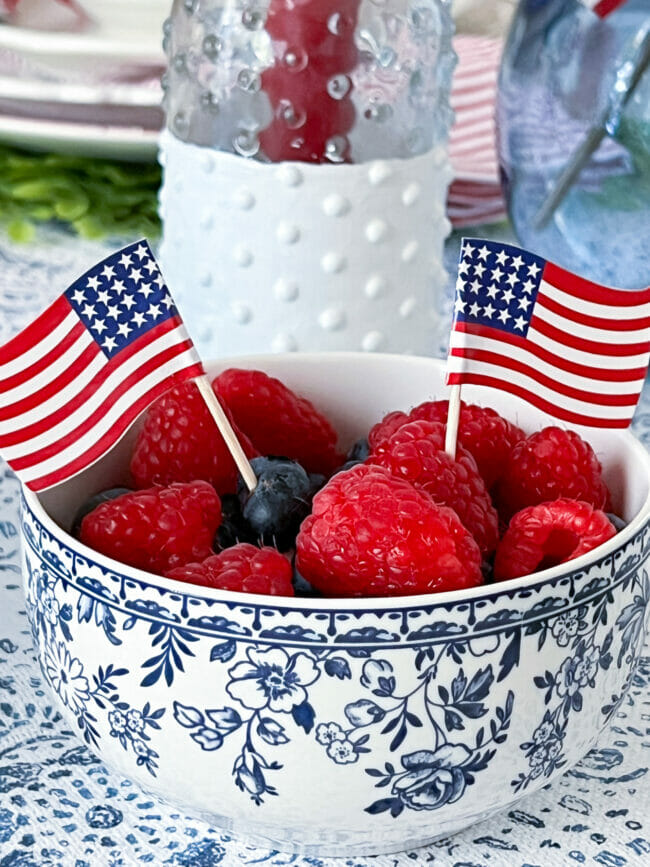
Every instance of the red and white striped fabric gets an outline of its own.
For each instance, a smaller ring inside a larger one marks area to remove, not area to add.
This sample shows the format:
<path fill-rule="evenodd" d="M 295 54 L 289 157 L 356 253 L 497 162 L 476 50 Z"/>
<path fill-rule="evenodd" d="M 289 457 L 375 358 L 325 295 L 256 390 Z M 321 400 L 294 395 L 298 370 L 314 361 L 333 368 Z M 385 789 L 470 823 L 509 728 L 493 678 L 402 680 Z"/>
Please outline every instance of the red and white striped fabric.
<path fill-rule="evenodd" d="M 624 4 L 627 0 L 580 0 L 583 4 L 596 13 L 599 17 L 603 18 Z"/>
<path fill-rule="evenodd" d="M 456 228 L 500 221 L 506 218 L 506 208 L 500 184 L 497 152 L 495 111 L 498 74 L 503 45 L 500 39 L 475 36 L 457 36 L 453 44 L 459 58 L 452 85 L 451 104 L 455 114 L 455 121 L 450 134 L 450 157 L 455 176 L 449 191 L 447 208 L 449 219 Z"/>
<path fill-rule="evenodd" d="M 604 287 L 581 278 L 533 254 L 510 245 L 472 239 L 463 241 L 447 369 L 447 384 L 469 383 L 494 387 L 516 395 L 561 420 L 584 426 L 622 428 L 629 427 L 643 386 L 650 354 L 650 288 L 635 292 Z"/>
<path fill-rule="evenodd" d="M 202 375 L 202 365 L 147 244 L 141 242 L 129 246 L 99 263 L 75 282 L 41 316 L 0 349 L 0 453 L 26 486 L 37 492 L 61 483 L 91 465 L 110 449 L 145 408 L 174 383 Z"/>

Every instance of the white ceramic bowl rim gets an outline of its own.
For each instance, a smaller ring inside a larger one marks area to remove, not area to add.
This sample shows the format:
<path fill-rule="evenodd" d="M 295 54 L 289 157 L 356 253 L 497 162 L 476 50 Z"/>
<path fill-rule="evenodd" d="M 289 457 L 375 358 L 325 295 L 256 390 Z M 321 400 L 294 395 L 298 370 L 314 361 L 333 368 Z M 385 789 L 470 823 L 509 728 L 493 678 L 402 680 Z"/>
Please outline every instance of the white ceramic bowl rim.
<path fill-rule="evenodd" d="M 23 495 L 27 505 L 38 520 L 54 538 L 61 539 L 69 546 L 77 550 L 84 558 L 97 563 L 110 571 L 120 574 L 139 582 L 173 593 L 238 605 L 247 605 L 292 610 L 309 608 L 317 611 L 356 610 L 362 611 L 383 608 L 414 608 L 435 605 L 461 604 L 477 598 L 527 590 L 561 577 L 570 572 L 578 572 L 606 558 L 616 550 L 625 546 L 650 519 L 650 487 L 642 508 L 626 527 L 609 540 L 586 554 L 565 563 L 515 579 L 480 585 L 469 589 L 417 595 L 382 597 L 335 597 L 283 597 L 228 591 L 180 582 L 120 563 L 88 547 L 61 529 L 47 513 L 34 493 L 23 486 Z M 650 480 L 650 455 L 636 437 L 628 431 L 617 434 L 627 440 L 646 476 Z"/>

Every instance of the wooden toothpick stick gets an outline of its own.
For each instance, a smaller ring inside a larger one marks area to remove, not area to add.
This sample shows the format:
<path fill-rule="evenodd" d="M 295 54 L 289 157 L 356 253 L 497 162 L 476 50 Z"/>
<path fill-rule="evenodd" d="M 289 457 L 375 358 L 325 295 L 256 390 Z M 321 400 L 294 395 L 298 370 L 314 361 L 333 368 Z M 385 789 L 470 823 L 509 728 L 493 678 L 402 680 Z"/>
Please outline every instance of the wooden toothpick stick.
<path fill-rule="evenodd" d="M 453 385 L 451 388 L 448 410 L 445 445 L 445 451 L 452 459 L 456 458 L 457 439 L 459 424 L 459 418 L 461 403 L 461 385 Z"/>
<path fill-rule="evenodd" d="M 257 484 L 257 479 L 253 470 L 225 413 L 214 393 L 208 378 L 205 374 L 195 379 L 198 388 L 228 448 L 249 491 L 253 491 Z"/>

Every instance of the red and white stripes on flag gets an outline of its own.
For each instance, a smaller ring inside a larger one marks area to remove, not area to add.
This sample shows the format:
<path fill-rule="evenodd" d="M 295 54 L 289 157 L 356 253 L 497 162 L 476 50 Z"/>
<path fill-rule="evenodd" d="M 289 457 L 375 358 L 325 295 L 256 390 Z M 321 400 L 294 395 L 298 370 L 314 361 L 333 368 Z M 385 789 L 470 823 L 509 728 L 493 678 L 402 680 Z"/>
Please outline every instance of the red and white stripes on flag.
<path fill-rule="evenodd" d="M 583 4 L 596 13 L 599 17 L 603 18 L 624 4 L 627 0 L 580 0 Z"/>
<path fill-rule="evenodd" d="M 84 275 L 33 322 L 0 350 L 0 453 L 27 486 L 37 492 L 57 484 L 85 469 L 109 450 L 145 408 L 176 382 L 202 375 L 202 365 L 147 245 L 133 244 L 102 262 Z"/>
<path fill-rule="evenodd" d="M 650 287 L 636 292 L 607 288 L 586 280 L 516 247 L 472 239 L 464 241 L 457 286 L 454 324 L 451 333 L 447 372 L 447 384 L 469 383 L 495 387 L 517 395 L 546 412 L 569 423 L 595 427 L 627 428 L 631 422 L 644 382 L 650 354 Z"/>

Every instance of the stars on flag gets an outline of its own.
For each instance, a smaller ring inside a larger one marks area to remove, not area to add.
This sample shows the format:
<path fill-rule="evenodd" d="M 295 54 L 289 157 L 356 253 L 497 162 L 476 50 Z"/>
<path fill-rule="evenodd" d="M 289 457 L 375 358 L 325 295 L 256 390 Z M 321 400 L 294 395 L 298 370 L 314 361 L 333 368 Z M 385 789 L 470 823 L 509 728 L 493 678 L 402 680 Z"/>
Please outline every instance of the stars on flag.
<path fill-rule="evenodd" d="M 541 279 L 543 260 L 532 254 L 521 255 L 519 251 L 506 245 L 490 242 L 479 244 L 475 240 L 472 244 L 464 242 L 456 289 L 455 314 L 457 320 L 478 324 L 484 324 L 523 336 L 527 333 Z"/>
<path fill-rule="evenodd" d="M 69 288 L 65 294 L 68 301 L 98 344 L 109 358 L 155 325 L 177 314 L 176 308 L 148 246 L 142 243 L 132 245 L 90 271 Z"/>

